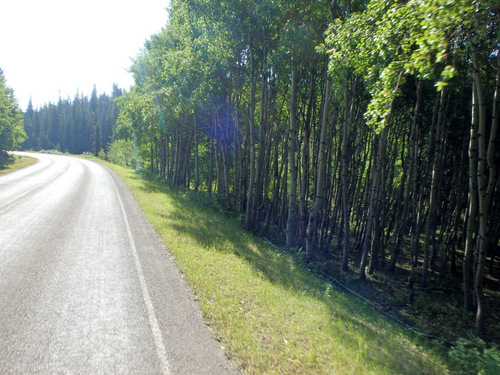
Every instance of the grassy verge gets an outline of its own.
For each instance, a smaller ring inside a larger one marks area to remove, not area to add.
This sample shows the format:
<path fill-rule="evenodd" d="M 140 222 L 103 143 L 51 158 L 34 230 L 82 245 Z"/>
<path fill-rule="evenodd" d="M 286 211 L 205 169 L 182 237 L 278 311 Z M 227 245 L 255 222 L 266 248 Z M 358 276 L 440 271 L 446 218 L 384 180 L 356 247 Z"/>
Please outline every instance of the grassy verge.
<path fill-rule="evenodd" d="M 197 295 L 204 317 L 227 352 L 247 374 L 442 374 L 448 372 L 444 363 L 425 343 L 420 342 L 409 332 L 394 324 L 366 305 L 338 291 L 324 280 L 315 276 L 304 267 L 300 260 L 285 252 L 276 251 L 271 245 L 241 229 L 234 219 L 217 212 L 198 195 L 172 190 L 157 182 L 141 179 L 131 170 L 113 166 L 129 185 L 138 201 L 176 259 L 179 267 Z"/>
<path fill-rule="evenodd" d="M 37 159 L 31 157 L 25 156 L 14 156 L 15 161 L 11 165 L 10 163 L 6 169 L 0 169 L 0 175 L 3 174 L 11 172 L 15 170 L 23 168 L 35 163 Z"/>

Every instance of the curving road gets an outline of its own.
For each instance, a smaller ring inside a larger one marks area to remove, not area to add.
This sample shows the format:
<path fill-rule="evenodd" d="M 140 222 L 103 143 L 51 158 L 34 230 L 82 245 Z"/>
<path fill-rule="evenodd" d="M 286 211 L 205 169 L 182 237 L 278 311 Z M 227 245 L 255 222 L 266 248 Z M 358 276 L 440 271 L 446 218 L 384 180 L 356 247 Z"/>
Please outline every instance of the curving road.
<path fill-rule="evenodd" d="M 0 176 L 0 374 L 238 374 L 235 365 L 225 357 L 203 322 L 197 305 L 170 257 L 122 180 L 104 166 L 87 160 L 57 155 L 28 154 L 40 160 L 30 167 Z"/>

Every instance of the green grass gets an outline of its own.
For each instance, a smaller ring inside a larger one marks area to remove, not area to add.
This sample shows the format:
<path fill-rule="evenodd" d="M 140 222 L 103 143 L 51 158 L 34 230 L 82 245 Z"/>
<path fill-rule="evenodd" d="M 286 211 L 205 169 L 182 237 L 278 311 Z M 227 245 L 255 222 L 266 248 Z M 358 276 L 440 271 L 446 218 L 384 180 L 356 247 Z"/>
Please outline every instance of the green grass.
<path fill-rule="evenodd" d="M 168 248 L 174 255 L 178 265 L 196 294 L 205 319 L 226 352 L 247 374 L 448 374 L 445 362 L 425 342 L 421 342 L 409 332 L 389 321 L 374 310 L 353 297 L 339 292 L 324 280 L 312 274 L 298 258 L 289 253 L 277 251 L 267 242 L 244 231 L 234 219 L 218 212 L 198 195 L 189 192 L 172 190 L 157 182 L 139 178 L 133 170 L 112 166 L 126 181 L 151 222 L 156 228 Z"/>
<path fill-rule="evenodd" d="M 6 169 L 0 169 L 0 175 L 3 174 L 11 172 L 15 170 L 23 168 L 35 163 L 37 159 L 31 157 L 25 156 L 14 156 L 15 160 L 14 163 L 8 165 Z"/>

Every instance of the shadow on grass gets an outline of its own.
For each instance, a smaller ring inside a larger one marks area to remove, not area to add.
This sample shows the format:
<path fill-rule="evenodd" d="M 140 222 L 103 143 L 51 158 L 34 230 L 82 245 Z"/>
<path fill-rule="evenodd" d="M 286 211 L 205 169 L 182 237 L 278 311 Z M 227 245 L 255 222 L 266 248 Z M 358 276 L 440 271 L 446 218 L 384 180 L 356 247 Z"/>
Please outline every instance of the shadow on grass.
<path fill-rule="evenodd" d="M 326 306 L 332 316 L 342 320 L 344 325 L 341 339 L 346 346 L 357 348 L 361 359 L 374 368 L 379 368 L 382 373 L 409 373 L 418 369 L 421 374 L 442 372 L 437 370 L 439 365 L 433 366 L 423 357 L 426 355 L 404 346 L 415 341 L 414 335 L 399 326 L 389 323 L 387 319 L 368 306 L 342 293 L 330 293 L 332 287 L 330 283 L 309 271 L 303 263 L 301 258 L 295 253 L 276 250 L 262 239 L 245 231 L 234 217 L 225 216 L 215 209 L 210 198 L 190 191 L 171 189 L 161 182 L 142 178 L 141 189 L 146 192 L 167 194 L 173 202 L 174 210 L 167 212 L 155 212 L 164 219 L 172 219 L 169 227 L 194 241 L 201 247 L 214 251 L 223 252 L 234 255 L 243 260 L 251 269 L 270 282 L 298 295 L 308 294 Z"/>
<path fill-rule="evenodd" d="M 287 289 L 295 290 L 300 293 L 306 291 L 320 294 L 324 293 L 325 280 L 316 278 L 313 285 L 310 280 L 315 278 L 305 267 L 299 255 L 275 249 L 263 239 L 244 230 L 239 222 L 233 217 L 229 217 L 222 214 L 214 207 L 214 201 L 209 197 L 204 197 L 193 192 L 170 188 L 159 182 L 148 179 L 143 181 L 145 191 L 168 194 L 174 200 L 176 210 L 172 212 L 158 212 L 157 214 L 166 218 L 172 218 L 178 224 L 172 224 L 171 227 L 184 235 L 194 239 L 199 246 L 206 248 L 212 248 L 222 252 L 229 252 L 241 258 L 256 271 L 274 284 L 278 284 Z M 293 277 L 283 277 L 293 271 Z"/>

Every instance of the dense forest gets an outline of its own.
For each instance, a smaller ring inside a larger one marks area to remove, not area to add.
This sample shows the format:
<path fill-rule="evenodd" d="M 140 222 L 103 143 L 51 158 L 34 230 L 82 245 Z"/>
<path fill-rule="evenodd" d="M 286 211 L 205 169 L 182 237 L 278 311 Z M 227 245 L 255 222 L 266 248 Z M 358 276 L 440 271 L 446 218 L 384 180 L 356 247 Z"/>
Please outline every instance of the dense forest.
<path fill-rule="evenodd" d="M 390 0 L 171 0 L 169 21 L 163 30 L 149 39 L 131 67 L 136 83 L 128 93 L 78 98 L 25 112 L 26 148 L 39 149 L 57 148 L 74 153 L 98 152 L 111 142 L 128 148 L 133 162 L 171 185 L 210 193 L 226 208 L 238 214 L 246 228 L 304 256 L 306 261 L 331 273 L 336 272 L 356 278 L 361 283 L 372 282 L 377 275 L 406 281 L 401 287 L 410 302 L 433 288 L 447 288 L 459 279 L 464 309 L 475 316 L 475 326 L 479 334 L 495 330 L 495 322 L 488 320 L 488 309 L 492 312 L 500 275 L 498 264 L 500 232 L 499 142 L 497 138 L 500 76 L 499 31 L 500 7 L 494 0 Z"/>
<path fill-rule="evenodd" d="M 55 150 L 77 154 L 86 152 L 93 153 L 97 156 L 100 151 L 106 151 L 112 139 L 118 112 L 114 99 L 122 95 L 123 91 L 118 86 L 114 84 L 111 96 L 104 94 L 98 95 L 95 85 L 90 97 L 77 93 L 73 100 L 60 98 L 57 104 L 48 103 L 40 108 L 33 108 L 31 100 L 24 115 L 24 128 L 28 137 L 23 145 L 23 149 L 40 150 Z"/>
<path fill-rule="evenodd" d="M 485 332 L 491 298 L 484 293 L 485 277 L 494 280 L 500 276 L 495 267 L 500 235 L 500 189 L 497 168 L 500 156 L 497 138 L 499 75 L 499 3 L 490 0 L 470 1 L 421 0 L 417 1 L 265 0 L 171 0 L 169 23 L 148 41 L 132 66 L 136 86 L 117 100 L 120 110 L 116 131 L 118 138 L 138 147 L 141 161 L 151 172 L 171 184 L 214 194 L 222 204 L 241 215 L 247 228 L 289 248 L 301 251 L 308 262 L 339 268 L 364 281 L 377 274 L 406 276 L 409 299 L 433 286 L 445 285 L 450 278 L 461 279 L 464 309 L 475 313 L 477 331 Z"/>

